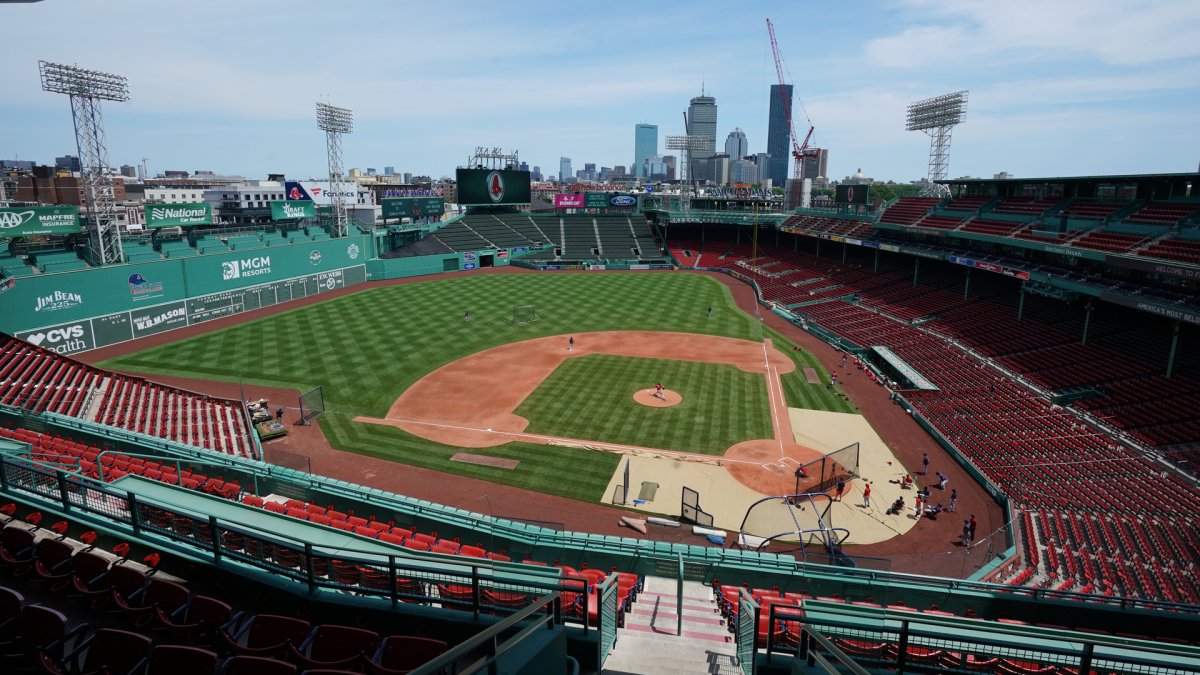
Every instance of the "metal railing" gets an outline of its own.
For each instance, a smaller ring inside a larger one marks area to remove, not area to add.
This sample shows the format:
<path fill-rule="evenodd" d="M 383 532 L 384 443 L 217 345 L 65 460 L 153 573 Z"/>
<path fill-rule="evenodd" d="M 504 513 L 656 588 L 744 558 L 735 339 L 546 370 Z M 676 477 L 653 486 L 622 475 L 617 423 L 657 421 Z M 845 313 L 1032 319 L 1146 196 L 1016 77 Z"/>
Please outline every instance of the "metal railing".
<path fill-rule="evenodd" d="M 539 630 L 551 630 L 561 622 L 559 593 L 552 593 L 537 600 L 529 606 L 520 610 L 469 639 L 457 645 L 438 657 L 411 671 L 411 675 L 422 675 L 447 672 L 453 664 L 453 672 L 459 673 L 496 672 L 496 662 L 506 653 Z M 527 622 L 511 637 L 503 638 L 504 634 L 520 626 L 523 622 Z M 474 655 L 474 660 L 462 662 Z"/>
<path fill-rule="evenodd" d="M 1200 649 L 1038 627 L 1001 624 L 957 617 L 941 617 L 857 607 L 841 617 L 803 614 L 800 607 L 773 605 L 769 606 L 765 649 L 769 659 L 773 655 L 796 656 L 811 665 L 819 658 L 830 656 L 840 670 L 829 672 L 861 671 L 861 666 L 904 672 L 964 672 L 985 670 L 989 672 L 1116 672 L 1152 675 L 1200 671 Z"/>
<path fill-rule="evenodd" d="M 12 496 L 39 502 L 43 509 L 77 517 L 87 515 L 103 518 L 106 529 L 150 542 L 169 542 L 191 557 L 214 564 L 235 563 L 269 576 L 276 584 L 297 584 L 297 591 L 312 596 L 323 594 L 343 598 L 345 593 L 388 600 L 393 607 L 402 602 L 432 605 L 469 612 L 477 619 L 481 614 L 508 614 L 528 606 L 532 598 L 564 592 L 577 611 L 565 613 L 579 618 L 585 634 L 594 627 L 587 611 L 588 582 L 581 579 L 560 579 L 546 571 L 544 579 L 536 578 L 540 572 L 519 573 L 497 568 L 487 559 L 420 553 L 397 547 L 395 553 L 339 546 L 325 546 L 264 529 L 146 498 L 95 480 L 16 457 L 0 455 L 0 490 Z M 599 623 L 609 620 L 615 628 L 616 614 L 600 613 Z M 556 617 L 564 614 L 562 607 L 555 606 Z"/>

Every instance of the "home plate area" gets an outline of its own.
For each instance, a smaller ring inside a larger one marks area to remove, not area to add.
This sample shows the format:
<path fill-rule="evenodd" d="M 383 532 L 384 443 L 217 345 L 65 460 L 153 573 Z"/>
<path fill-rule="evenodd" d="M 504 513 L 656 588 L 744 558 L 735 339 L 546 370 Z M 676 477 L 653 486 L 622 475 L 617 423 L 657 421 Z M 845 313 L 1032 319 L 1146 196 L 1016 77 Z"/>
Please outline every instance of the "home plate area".
<path fill-rule="evenodd" d="M 780 476 L 793 476 L 797 468 L 801 466 L 798 461 L 790 457 L 785 456 L 779 460 L 769 463 L 763 463 L 763 468 L 773 474 Z"/>

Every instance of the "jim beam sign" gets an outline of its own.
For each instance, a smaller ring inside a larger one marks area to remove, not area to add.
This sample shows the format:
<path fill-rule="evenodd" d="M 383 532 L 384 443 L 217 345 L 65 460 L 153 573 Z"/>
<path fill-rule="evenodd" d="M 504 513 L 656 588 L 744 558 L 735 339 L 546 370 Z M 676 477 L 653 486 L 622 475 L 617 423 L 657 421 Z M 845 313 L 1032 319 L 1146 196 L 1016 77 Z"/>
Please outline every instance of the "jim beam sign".
<path fill-rule="evenodd" d="M 207 203 L 199 203 L 145 205 L 146 227 L 153 229 L 167 227 L 186 227 L 200 225 L 209 225 L 213 223 L 211 206 Z"/>

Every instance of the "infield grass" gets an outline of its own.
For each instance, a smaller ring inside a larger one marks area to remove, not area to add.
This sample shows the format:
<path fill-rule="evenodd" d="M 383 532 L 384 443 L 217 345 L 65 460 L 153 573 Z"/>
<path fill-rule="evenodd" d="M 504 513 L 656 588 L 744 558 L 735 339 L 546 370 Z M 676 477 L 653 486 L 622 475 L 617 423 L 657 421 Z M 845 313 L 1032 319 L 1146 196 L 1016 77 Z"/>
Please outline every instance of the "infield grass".
<path fill-rule="evenodd" d="M 765 379 L 762 375 L 741 371 L 733 365 L 596 354 L 565 360 L 514 412 L 532 421 L 527 432 L 654 448 L 719 455 L 735 443 L 746 440 L 773 437 Z M 658 381 L 684 398 L 677 406 L 658 408 L 646 406 L 633 401 L 634 391 L 651 388 Z"/>
<path fill-rule="evenodd" d="M 319 421 L 333 447 L 413 465 L 590 501 L 599 500 L 620 458 L 608 453 L 517 443 L 471 452 L 521 460 L 515 471 L 448 461 L 459 449 L 418 438 L 392 426 L 352 423 L 354 416 L 384 417 L 397 396 L 421 377 L 447 363 L 488 348 L 532 338 L 591 331 L 638 330 L 692 332 L 755 340 L 763 338 L 761 322 L 737 309 L 725 285 L 700 275 L 638 272 L 593 274 L 506 274 L 467 276 L 375 288 L 105 361 L 102 366 L 118 370 L 260 384 L 303 391 L 322 384 L 328 411 Z M 513 305 L 535 305 L 540 318 L 534 323 L 516 325 L 511 322 Z M 829 409 L 839 401 L 817 397 L 812 408 Z M 807 385 L 801 373 L 798 388 L 824 389 L 824 385 Z M 471 311 L 471 322 L 463 322 L 463 311 Z"/>

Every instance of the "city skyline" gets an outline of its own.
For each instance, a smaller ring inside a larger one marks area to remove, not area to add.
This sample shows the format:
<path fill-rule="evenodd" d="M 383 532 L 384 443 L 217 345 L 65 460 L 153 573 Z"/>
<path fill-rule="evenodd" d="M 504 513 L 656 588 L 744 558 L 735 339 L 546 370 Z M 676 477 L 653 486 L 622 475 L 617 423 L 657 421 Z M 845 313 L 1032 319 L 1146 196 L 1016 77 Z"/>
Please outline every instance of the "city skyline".
<path fill-rule="evenodd" d="M 609 9 L 623 20 L 593 25 L 565 6 L 537 2 L 519 17 L 483 3 L 466 3 L 460 12 L 368 2 L 353 17 L 374 16 L 373 21 L 318 21 L 323 6 L 304 2 L 240 4 L 215 1 L 187 19 L 161 13 L 159 4 L 134 0 L 116 6 L 69 0 L 0 5 L 0 31 L 11 54 L 0 140 L 0 156 L 46 162 L 75 152 L 68 104 L 39 88 L 36 60 L 46 58 L 128 76 L 132 100 L 104 105 L 111 164 L 136 166 L 147 156 L 151 175 L 167 169 L 206 169 L 261 178 L 271 171 L 312 178 L 324 175 L 324 144 L 312 118 L 312 102 L 322 99 L 355 110 L 356 131 L 345 140 L 346 167 L 392 166 L 413 174 L 450 175 L 477 144 L 515 148 L 530 165 L 552 166 L 555 156 L 606 166 L 629 165 L 629 128 L 639 122 L 657 125 L 662 136 L 683 133 L 682 112 L 701 89 L 720 104 L 719 138 L 737 126 L 745 130 L 753 154 L 767 151 L 771 85 L 777 85 L 762 16 L 772 17 L 796 96 L 792 118 L 798 132 L 807 131 L 806 111 L 816 129 L 811 145 L 831 149 L 830 179 L 858 169 L 882 179 L 910 180 L 924 176 L 928 138 L 902 130 L 906 103 L 957 89 L 971 89 L 971 108 L 955 133 L 949 175 L 990 176 L 1001 171 L 1027 176 L 1193 171 L 1200 156 L 1200 139 L 1189 133 L 1200 96 L 1200 4 L 1172 1 L 1125 4 L 1080 1 L 1000 6 L 954 0 L 888 2 L 850 16 L 830 15 L 814 28 L 812 8 L 802 3 L 770 3 L 752 16 L 729 17 L 724 3 L 697 2 L 681 30 L 663 34 L 662 25 L 679 25 L 673 10 L 619 2 Z M 95 49 L 95 36 L 137 35 L 127 49 Z M 397 21 L 427 26 L 396 43 L 391 32 Z M 516 33 L 522 39 L 502 42 L 488 37 Z"/>

